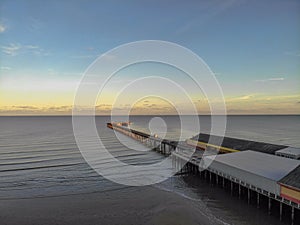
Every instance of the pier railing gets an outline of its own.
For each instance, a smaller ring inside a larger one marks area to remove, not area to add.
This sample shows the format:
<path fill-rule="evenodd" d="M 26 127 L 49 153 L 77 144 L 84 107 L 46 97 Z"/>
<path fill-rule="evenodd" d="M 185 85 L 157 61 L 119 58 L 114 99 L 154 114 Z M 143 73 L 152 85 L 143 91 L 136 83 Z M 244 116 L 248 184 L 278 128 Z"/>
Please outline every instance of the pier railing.
<path fill-rule="evenodd" d="M 216 185 L 230 190 L 231 195 L 237 194 L 238 197 L 247 199 L 248 204 L 256 204 L 258 209 L 262 205 L 267 205 L 267 210 L 269 214 L 275 214 L 279 211 L 279 219 L 282 220 L 283 216 L 283 210 L 284 206 L 289 207 L 290 213 L 290 221 L 292 225 L 296 221 L 295 216 L 300 214 L 300 205 L 275 194 L 267 191 L 248 183 L 226 174 L 226 171 L 219 171 L 209 168 L 205 170 L 199 170 L 199 165 L 205 151 L 196 150 L 195 146 L 191 146 L 187 142 L 181 141 L 173 141 L 165 139 L 139 131 L 130 128 L 126 126 L 122 126 L 116 123 L 107 123 L 107 127 L 113 129 L 138 141 L 144 144 L 154 150 L 166 156 L 172 155 L 172 164 L 175 171 L 179 171 L 178 174 L 195 174 L 209 182 Z M 228 154 L 234 154 L 233 152 Z"/>

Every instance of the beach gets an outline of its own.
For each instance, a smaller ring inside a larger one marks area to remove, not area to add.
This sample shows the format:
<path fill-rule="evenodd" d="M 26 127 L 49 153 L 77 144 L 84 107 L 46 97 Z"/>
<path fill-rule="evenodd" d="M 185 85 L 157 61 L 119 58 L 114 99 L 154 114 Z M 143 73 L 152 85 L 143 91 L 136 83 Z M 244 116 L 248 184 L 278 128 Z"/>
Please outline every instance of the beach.
<path fill-rule="evenodd" d="M 130 187 L 123 189 L 103 192 L 99 192 L 84 194 L 78 194 L 63 196 L 34 198 L 1 200 L 0 205 L 0 220 L 2 225 L 41 225 L 53 224 L 76 225 L 101 224 L 130 225 L 128 224 L 168 225 L 185 224 L 183 225 L 210 224 L 218 224 L 218 222 L 205 217 L 197 207 L 195 207 L 191 201 L 173 193 L 158 189 L 154 187 Z"/>

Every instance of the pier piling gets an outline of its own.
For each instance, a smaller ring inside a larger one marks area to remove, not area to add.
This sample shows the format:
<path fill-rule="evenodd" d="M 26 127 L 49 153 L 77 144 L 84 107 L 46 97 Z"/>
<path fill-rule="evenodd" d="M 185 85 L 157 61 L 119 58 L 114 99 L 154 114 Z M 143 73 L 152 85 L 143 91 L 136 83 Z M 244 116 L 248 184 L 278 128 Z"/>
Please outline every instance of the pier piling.
<path fill-rule="evenodd" d="M 262 189 L 252 184 L 246 183 L 242 178 L 241 180 L 221 170 L 209 167 L 204 170 L 199 170 L 199 159 L 200 161 L 202 156 L 198 150 L 198 155 L 191 158 L 187 157 L 185 151 L 193 148 L 184 143 L 171 141 L 158 138 L 157 136 L 153 136 L 137 131 L 132 130 L 126 127 L 115 125 L 108 123 L 107 126 L 120 132 L 142 143 L 156 151 L 166 156 L 171 155 L 172 159 L 172 167 L 176 172 L 180 169 L 179 174 L 183 175 L 188 173 L 196 175 L 213 185 L 214 183 L 226 190 L 230 189 L 231 196 L 237 196 L 234 191 L 238 189 L 238 199 L 247 199 L 248 206 L 252 204 L 258 208 L 267 207 L 268 215 L 274 214 L 278 215 L 279 210 L 279 217 L 280 221 L 285 220 L 289 220 L 292 225 L 297 222 L 299 215 L 300 204 L 296 202 L 296 203 L 286 199 L 280 195 L 280 196 Z M 287 215 L 290 211 L 291 215 L 287 217 L 282 217 Z M 236 154 L 235 152 L 230 154 Z"/>

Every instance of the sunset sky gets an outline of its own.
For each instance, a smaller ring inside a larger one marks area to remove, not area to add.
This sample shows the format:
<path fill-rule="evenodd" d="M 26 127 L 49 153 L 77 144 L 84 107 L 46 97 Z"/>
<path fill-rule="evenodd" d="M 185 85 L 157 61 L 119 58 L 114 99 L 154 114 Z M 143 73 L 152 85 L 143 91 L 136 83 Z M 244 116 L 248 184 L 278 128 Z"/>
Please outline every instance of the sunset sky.
<path fill-rule="evenodd" d="M 186 1 L 165 0 L 161 1 L 73 1 L 1 0 L 0 5 L 0 115 L 47 115 L 70 114 L 76 89 L 85 70 L 99 56 L 109 50 L 125 43 L 142 40 L 161 40 L 173 42 L 188 48 L 200 56 L 211 68 L 223 89 L 228 114 L 300 114 L 300 1 L 294 0 L 247 1 L 239 0 Z M 167 67 L 152 64 L 125 69 L 118 74 L 124 79 L 137 78 L 143 75 L 159 74 L 180 80 L 180 72 Z M 151 97 L 137 102 L 133 110 L 135 114 L 171 114 L 175 113 L 169 103 Z M 99 114 L 109 114 L 113 101 L 111 96 L 122 87 L 116 83 L 107 90 L 106 97 L 98 102 L 96 107 Z M 200 114 L 209 114 L 208 106 L 205 98 L 191 87 L 191 98 L 195 103 Z M 124 102 L 116 107 L 133 107 L 129 103 Z M 169 94 L 176 96 L 177 92 Z"/>

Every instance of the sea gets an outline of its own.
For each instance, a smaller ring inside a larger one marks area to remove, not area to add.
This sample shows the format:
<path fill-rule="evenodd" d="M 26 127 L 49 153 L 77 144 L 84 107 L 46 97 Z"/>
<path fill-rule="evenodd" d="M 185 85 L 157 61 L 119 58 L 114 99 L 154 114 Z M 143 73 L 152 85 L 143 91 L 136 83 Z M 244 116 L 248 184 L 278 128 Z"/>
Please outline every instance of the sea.
<path fill-rule="evenodd" d="M 83 158 L 78 148 L 74 137 L 71 116 L 1 116 L 0 121 L 0 201 L 4 199 L 17 199 L 59 196 L 116 190 L 126 190 L 127 186 L 115 183 L 101 176 L 92 169 Z M 224 224 L 283 224 L 276 218 L 271 217 L 252 206 L 248 205 L 244 202 L 232 197 L 222 189 L 213 187 L 194 176 L 189 175 L 185 176 L 173 176 L 162 182 L 153 185 L 157 188 L 174 193 L 195 203 L 206 216 L 216 218 Z M 244 115 L 242 116 L 227 116 L 226 136 L 291 146 L 300 148 L 300 115 Z M 113 130 L 106 127 L 106 123 L 112 121 L 110 116 L 96 116 L 95 121 L 99 136 L 114 157 L 120 161 L 134 165 L 149 164 L 158 162 L 164 159 L 162 155 L 149 149 L 145 152 L 145 146 L 139 143 L 134 143 L 136 148 L 144 149 L 141 151 L 133 150 L 119 141 Z M 130 116 L 131 125 L 133 129 L 154 133 L 149 124 L 154 117 L 164 121 L 162 129 L 165 129 L 165 138 L 175 140 L 191 137 L 197 134 L 185 129 L 183 136 L 179 116 L 159 116 Z M 198 116 L 201 132 L 208 133 L 211 127 L 211 116 Z M 133 140 L 127 137 L 125 139 L 132 144 Z M 161 136 L 159 126 L 156 132 Z M 114 168 L 111 168 L 111 173 L 114 173 Z"/>

